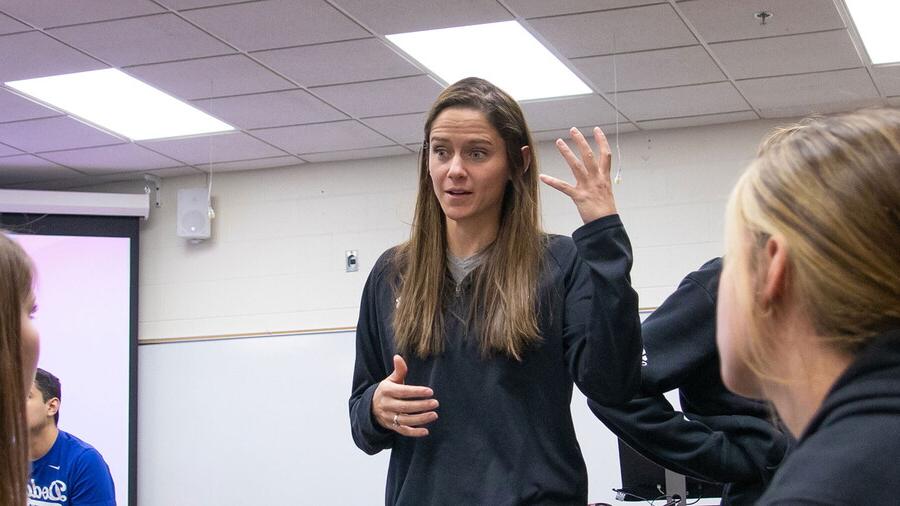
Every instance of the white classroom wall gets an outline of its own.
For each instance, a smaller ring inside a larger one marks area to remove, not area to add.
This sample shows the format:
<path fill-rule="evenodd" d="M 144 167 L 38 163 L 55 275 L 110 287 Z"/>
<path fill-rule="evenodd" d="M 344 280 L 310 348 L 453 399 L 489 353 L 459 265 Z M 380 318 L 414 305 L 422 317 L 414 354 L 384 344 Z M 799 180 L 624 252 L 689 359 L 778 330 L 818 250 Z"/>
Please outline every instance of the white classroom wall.
<path fill-rule="evenodd" d="M 301 165 L 287 168 L 215 174 L 212 191 L 216 213 L 211 240 L 196 245 L 176 236 L 176 193 L 178 188 L 206 186 L 202 175 L 162 180 L 161 208 L 153 210 L 141 229 L 140 314 L 140 339 L 148 339 L 353 326 L 356 322 L 359 296 L 369 268 L 384 250 L 407 237 L 416 186 L 415 156 Z M 755 121 L 732 124 L 624 134 L 620 137 L 623 183 L 615 186 L 617 203 L 635 249 L 633 283 L 640 295 L 642 308 L 658 305 L 686 273 L 722 251 L 722 217 L 727 194 L 765 132 L 778 122 Z M 568 198 L 546 187 L 541 190 L 545 230 L 568 235 L 580 224 L 579 216 Z M 540 171 L 572 180 L 571 174 L 551 143 L 539 144 Z M 360 272 L 344 273 L 344 251 L 358 250 Z"/>
<path fill-rule="evenodd" d="M 211 240 L 193 245 L 175 235 L 176 189 L 206 185 L 203 175 L 162 180 L 161 209 L 153 209 L 140 234 L 140 340 L 349 327 L 355 325 L 361 290 L 369 269 L 382 251 L 407 237 L 416 185 L 415 156 L 301 165 L 289 168 L 215 174 L 212 191 L 216 213 Z M 351 488 L 357 504 L 382 504 L 384 457 L 368 457 L 352 448 L 346 413 L 352 363 L 352 341 L 341 342 L 346 350 L 334 363 L 344 383 L 306 391 L 323 378 L 311 376 L 308 366 L 292 368 L 282 355 L 303 354 L 303 349 L 306 336 L 251 338 L 236 344 L 220 341 L 173 344 L 147 344 L 140 347 L 139 504 L 149 506 L 177 504 L 246 504 L 245 497 L 265 497 L 264 505 L 281 498 L 284 504 L 328 504 L 327 491 L 349 487 L 337 469 L 330 482 L 314 453 L 304 456 L 307 438 L 335 438 L 336 452 L 349 452 L 350 466 L 377 469 Z M 632 278 L 643 308 L 657 306 L 685 274 L 722 252 L 723 213 L 729 191 L 767 130 L 785 121 L 756 121 L 620 135 L 623 183 L 615 187 L 617 203 L 635 249 Z M 620 484 L 614 437 L 594 420 L 577 397 L 574 415 L 589 469 L 592 501 L 614 502 L 609 488 Z M 568 235 L 581 223 L 571 200 L 546 187 L 541 194 L 546 231 Z M 571 180 L 571 174 L 551 143 L 538 145 L 541 172 Z M 310 406 L 292 395 L 300 390 L 308 396 L 332 388 L 338 394 L 325 397 L 327 405 Z M 358 250 L 360 272 L 344 273 L 344 251 Z M 242 376 L 248 377 L 240 392 L 214 391 Z M 328 424 L 323 433 L 284 434 L 292 427 L 312 427 Z M 262 370 L 240 369 L 242 355 L 250 357 Z M 266 466 L 274 459 L 299 466 Z M 271 403 L 247 400 L 256 392 Z M 269 357 L 276 370 L 266 370 L 267 353 L 280 355 Z M 289 495 L 299 487 L 310 495 Z M 122 184 L 104 188 L 122 192 Z M 280 446 L 286 454 L 270 455 Z M 264 454 L 258 461 L 246 456 Z"/>

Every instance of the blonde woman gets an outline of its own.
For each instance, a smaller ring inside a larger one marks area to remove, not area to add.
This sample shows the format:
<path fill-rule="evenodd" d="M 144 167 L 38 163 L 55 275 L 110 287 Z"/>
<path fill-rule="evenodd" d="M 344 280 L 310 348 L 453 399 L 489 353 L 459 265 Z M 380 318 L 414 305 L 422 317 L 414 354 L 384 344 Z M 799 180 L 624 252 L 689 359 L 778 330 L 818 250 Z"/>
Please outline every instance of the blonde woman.
<path fill-rule="evenodd" d="M 571 238 L 544 234 L 539 226 L 538 170 L 531 137 L 519 105 L 504 92 L 482 79 L 468 78 L 449 86 L 438 98 L 427 116 L 415 216 L 410 240 L 386 252 L 374 266 L 364 290 L 357 333 L 357 352 L 350 406 L 353 439 L 360 448 L 370 454 L 391 448 L 385 500 L 387 505 L 458 504 L 586 504 L 587 472 L 575 435 L 570 410 L 573 381 L 587 395 L 604 404 L 630 400 L 640 380 L 640 330 L 636 295 L 630 285 L 631 249 L 616 211 L 609 180 L 609 148 L 599 128 L 594 131 L 601 152 L 594 154 L 582 134 L 572 129 L 580 159 L 559 139 L 556 144 L 576 176 L 575 186 L 543 175 L 540 179 L 572 197 L 585 224 Z"/>
<path fill-rule="evenodd" d="M 730 199 L 727 223 L 727 255 L 719 291 L 717 336 L 723 379 L 728 388 L 741 395 L 768 399 L 798 441 L 758 504 L 770 505 L 897 504 L 897 464 L 900 460 L 900 110 L 881 108 L 808 121 L 776 132 L 761 148 L 757 158 L 740 179 Z"/>
<path fill-rule="evenodd" d="M 30 260 L 20 246 L 0 231 L 0 505 L 24 505 L 27 497 L 26 488 L 29 470 L 25 400 L 34 378 L 39 352 L 39 337 L 31 319 L 35 306 L 32 288 L 32 269 Z"/>

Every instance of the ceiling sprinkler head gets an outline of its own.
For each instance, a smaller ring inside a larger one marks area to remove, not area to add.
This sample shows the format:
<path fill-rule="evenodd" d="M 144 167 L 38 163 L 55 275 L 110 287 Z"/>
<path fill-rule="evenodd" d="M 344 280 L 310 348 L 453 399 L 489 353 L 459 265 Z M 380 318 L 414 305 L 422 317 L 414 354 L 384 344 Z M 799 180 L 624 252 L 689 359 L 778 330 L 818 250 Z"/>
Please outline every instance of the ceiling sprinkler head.
<path fill-rule="evenodd" d="M 773 15 L 771 12 L 767 11 L 759 11 L 754 14 L 754 17 L 760 21 L 760 25 L 766 25 L 767 20 L 771 18 Z"/>

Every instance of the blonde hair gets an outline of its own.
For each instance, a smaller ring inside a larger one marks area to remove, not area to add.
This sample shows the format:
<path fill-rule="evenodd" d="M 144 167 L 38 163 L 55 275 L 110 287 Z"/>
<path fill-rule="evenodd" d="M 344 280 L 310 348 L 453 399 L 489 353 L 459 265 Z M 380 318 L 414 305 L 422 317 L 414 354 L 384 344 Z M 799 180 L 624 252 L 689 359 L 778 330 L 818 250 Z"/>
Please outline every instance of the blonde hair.
<path fill-rule="evenodd" d="M 532 156 L 530 167 L 526 167 L 521 147 L 533 144 L 523 113 L 514 99 L 491 83 L 477 78 L 466 78 L 448 87 L 439 96 L 428 114 L 424 129 L 425 140 L 419 164 L 419 186 L 410 240 L 398 247 L 394 256 L 394 263 L 400 275 L 396 291 L 398 302 L 393 317 L 395 343 L 400 353 L 413 353 L 423 358 L 441 353 L 444 345 L 443 312 L 448 286 L 446 276 L 446 220 L 433 188 L 428 165 L 428 142 L 432 125 L 437 116 L 446 109 L 455 107 L 480 110 L 505 142 L 507 161 L 511 177 L 504 192 L 498 236 L 487 250 L 483 264 L 474 271 L 474 292 L 469 317 L 481 339 L 480 346 L 484 355 L 498 352 L 519 360 L 527 347 L 540 340 L 536 313 L 537 303 L 536 291 L 544 247 L 544 238 L 540 225 L 536 154 Z"/>
<path fill-rule="evenodd" d="M 29 475 L 25 404 L 26 393 L 30 385 L 25 385 L 23 372 L 25 368 L 21 330 L 23 307 L 29 302 L 32 291 L 32 268 L 30 260 L 20 246 L 0 231 L 0 310 L 0 505 L 24 504 L 26 499 L 26 483 Z"/>
<path fill-rule="evenodd" d="M 762 144 L 757 156 L 735 186 L 728 205 L 726 235 L 727 248 L 726 261 L 735 262 L 740 307 L 751 308 L 749 357 L 744 357 L 748 366 L 760 377 L 772 376 L 765 366 L 774 346 L 766 337 L 767 311 L 755 304 L 750 280 L 760 254 L 769 236 L 784 236 L 789 252 L 790 289 L 798 296 L 817 333 L 828 345 L 845 352 L 856 353 L 880 333 L 900 325 L 900 110 L 888 108 L 865 110 L 828 117 L 807 119 L 796 125 L 775 130 Z"/>

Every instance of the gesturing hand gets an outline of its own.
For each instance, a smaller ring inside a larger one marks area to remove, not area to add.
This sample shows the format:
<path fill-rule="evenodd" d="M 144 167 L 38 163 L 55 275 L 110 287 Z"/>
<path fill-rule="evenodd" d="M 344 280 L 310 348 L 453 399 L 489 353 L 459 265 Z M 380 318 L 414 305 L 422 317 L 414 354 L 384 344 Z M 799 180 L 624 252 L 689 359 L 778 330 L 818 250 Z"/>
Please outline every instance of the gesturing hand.
<path fill-rule="evenodd" d="M 575 187 L 565 181 L 543 174 L 539 178 L 546 184 L 567 195 L 573 200 L 584 223 L 617 213 L 610 179 L 611 153 L 607 139 L 599 127 L 594 127 L 593 134 L 599 149 L 596 156 L 585 138 L 577 128 L 570 129 L 570 135 L 581 156 L 580 160 L 562 139 L 557 139 L 556 146 L 571 169 L 576 181 Z"/>
<path fill-rule="evenodd" d="M 386 429 L 393 430 L 402 435 L 410 437 L 423 437 L 429 434 L 428 429 L 419 426 L 436 421 L 438 415 L 434 410 L 439 406 L 438 401 L 432 398 L 434 394 L 430 388 L 422 386 L 409 386 L 404 384 L 407 371 L 406 363 L 400 355 L 393 355 L 394 370 L 387 378 L 380 382 L 374 393 L 372 407 L 373 416 L 379 424 Z"/>

